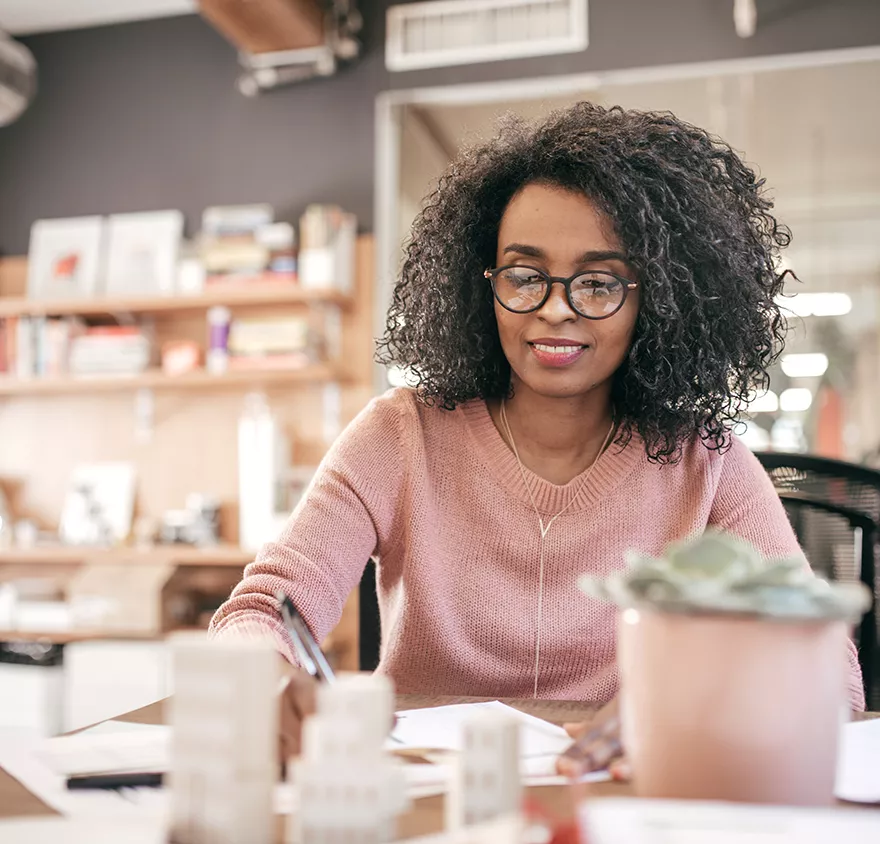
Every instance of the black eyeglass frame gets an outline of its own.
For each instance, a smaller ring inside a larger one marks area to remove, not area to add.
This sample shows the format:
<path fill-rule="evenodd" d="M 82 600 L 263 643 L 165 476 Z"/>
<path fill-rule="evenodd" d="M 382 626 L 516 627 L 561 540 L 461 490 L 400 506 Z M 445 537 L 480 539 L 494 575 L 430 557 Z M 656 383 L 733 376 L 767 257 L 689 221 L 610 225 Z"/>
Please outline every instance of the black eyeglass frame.
<path fill-rule="evenodd" d="M 494 297 L 502 307 L 512 313 L 519 314 L 533 313 L 543 307 L 549 299 L 554 284 L 559 283 L 563 285 L 565 290 L 566 300 L 570 308 L 581 317 L 591 320 L 602 320 L 610 318 L 620 311 L 626 302 L 628 291 L 638 288 L 638 282 L 633 281 L 606 270 L 580 271 L 567 278 L 551 276 L 540 269 L 527 265 L 517 264 L 485 269 L 483 276 L 490 282 Z M 623 296 L 618 306 L 610 313 L 600 316 L 593 316 L 585 314 L 574 305 L 571 294 L 571 285 L 576 278 L 592 274 L 609 276 L 623 284 Z M 521 268 L 530 270 L 545 280 L 547 284 L 545 294 L 538 304 L 526 310 L 515 310 L 504 303 L 499 296 L 495 284 L 497 275 L 507 269 Z"/>

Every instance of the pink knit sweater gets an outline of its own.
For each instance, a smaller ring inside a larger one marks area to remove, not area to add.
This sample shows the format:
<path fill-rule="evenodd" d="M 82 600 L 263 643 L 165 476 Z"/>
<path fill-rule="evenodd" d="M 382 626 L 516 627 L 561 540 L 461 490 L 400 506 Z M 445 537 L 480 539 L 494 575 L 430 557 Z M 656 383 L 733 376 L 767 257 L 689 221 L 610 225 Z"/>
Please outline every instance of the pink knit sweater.
<path fill-rule="evenodd" d="M 409 389 L 396 389 L 371 402 L 332 447 L 278 541 L 265 546 L 211 624 L 213 632 L 268 630 L 291 661 L 292 649 L 275 608 L 274 592 L 286 589 L 319 641 L 338 623 L 346 597 L 359 582 L 367 559 L 376 557 L 383 637 L 380 670 L 390 675 L 399 691 L 529 698 L 533 693 L 540 534 L 515 458 L 495 428 L 483 401 L 471 402 L 451 412 L 421 405 Z M 797 542 L 775 491 L 758 461 L 737 439 L 725 454 L 710 451 L 695 437 L 678 464 L 659 466 L 647 461 L 642 442 L 635 438 L 625 450 L 613 445 L 598 460 L 579 500 L 555 522 L 545 542 L 545 574 L 538 697 L 605 702 L 617 692 L 614 608 L 582 595 L 575 584 L 580 573 L 603 574 L 624 566 L 624 552 L 631 547 L 658 555 L 670 541 L 699 534 L 710 524 L 748 539 L 768 558 L 799 553 Z M 560 487 L 529 473 L 537 504 L 542 513 L 554 514 L 565 506 L 580 478 Z M 864 699 L 855 650 L 851 647 L 850 691 L 853 707 L 863 709 Z"/>

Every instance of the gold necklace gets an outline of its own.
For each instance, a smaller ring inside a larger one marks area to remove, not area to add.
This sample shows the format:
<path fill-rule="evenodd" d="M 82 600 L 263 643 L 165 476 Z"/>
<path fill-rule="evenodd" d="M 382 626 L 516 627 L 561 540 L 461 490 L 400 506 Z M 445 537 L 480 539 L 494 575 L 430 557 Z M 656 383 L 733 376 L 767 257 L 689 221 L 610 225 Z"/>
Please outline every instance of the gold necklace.
<path fill-rule="evenodd" d="M 599 458 L 604 452 L 611 440 L 615 429 L 614 419 L 595 459 L 586 470 L 579 485 L 565 506 L 553 516 L 546 524 L 537 506 L 531 486 L 528 481 L 509 423 L 506 411 L 506 401 L 502 398 L 499 413 L 502 424 L 516 459 L 522 480 L 527 492 L 538 521 L 540 533 L 539 584 L 536 618 L 534 681 L 533 698 L 537 698 L 538 686 L 542 620 L 544 572 L 544 541 L 553 523 L 577 501 L 586 485 Z"/>

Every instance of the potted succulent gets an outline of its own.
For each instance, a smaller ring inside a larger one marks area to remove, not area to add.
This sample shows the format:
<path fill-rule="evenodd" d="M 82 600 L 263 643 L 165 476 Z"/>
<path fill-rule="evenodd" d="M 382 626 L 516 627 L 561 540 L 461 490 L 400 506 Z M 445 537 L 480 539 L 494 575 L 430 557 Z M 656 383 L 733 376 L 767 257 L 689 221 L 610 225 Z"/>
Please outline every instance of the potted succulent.
<path fill-rule="evenodd" d="M 621 675 L 622 738 L 633 770 L 636 791 L 642 796 L 813 805 L 832 803 L 839 726 L 848 715 L 847 642 L 849 627 L 871 605 L 868 590 L 860 584 L 831 584 L 813 575 L 803 558 L 767 561 L 748 543 L 724 534 L 710 533 L 669 547 L 661 559 L 631 551 L 626 569 L 601 579 L 583 576 L 578 584 L 589 595 L 619 605 L 618 659 Z"/>

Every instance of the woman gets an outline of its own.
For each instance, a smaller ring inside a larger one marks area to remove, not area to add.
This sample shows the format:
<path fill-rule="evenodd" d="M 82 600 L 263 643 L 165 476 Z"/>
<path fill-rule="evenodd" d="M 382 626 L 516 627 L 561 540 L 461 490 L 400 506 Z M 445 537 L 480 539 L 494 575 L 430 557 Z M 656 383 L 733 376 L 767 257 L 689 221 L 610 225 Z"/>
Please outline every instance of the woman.
<path fill-rule="evenodd" d="M 391 676 L 400 692 L 612 701 L 618 689 L 613 610 L 578 593 L 576 577 L 619 569 L 629 547 L 656 554 L 670 542 L 715 527 L 744 537 L 769 558 L 800 552 L 775 491 L 760 464 L 728 431 L 753 388 L 767 385 L 767 369 L 781 348 L 784 323 L 774 299 L 783 290 L 777 255 L 790 235 L 774 218 L 761 181 L 728 146 L 670 115 L 609 109 L 582 102 L 533 129 L 511 122 L 493 142 L 465 153 L 448 171 L 416 220 L 380 348 L 380 359 L 407 367 L 416 389 L 395 389 L 370 403 L 334 444 L 279 540 L 265 547 L 213 621 L 214 634 L 258 629 L 272 633 L 282 654 L 294 660 L 273 598 L 279 588 L 289 594 L 319 640 L 333 628 L 369 557 L 376 557 L 383 632 L 381 671 Z M 308 684 L 296 681 L 285 702 L 286 752 L 296 751 L 298 718 L 312 706 Z M 864 707 L 858 666 L 851 652 L 852 706 Z"/>

